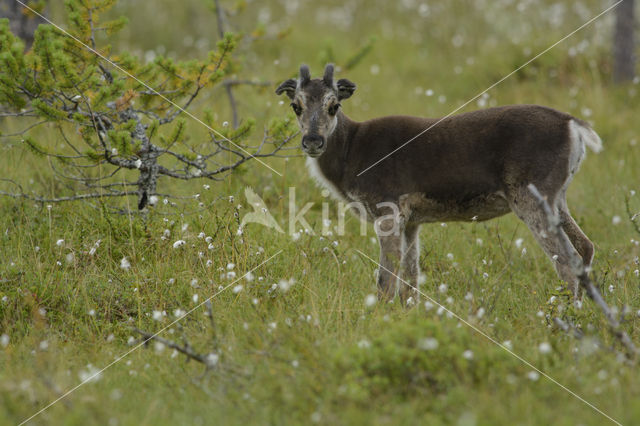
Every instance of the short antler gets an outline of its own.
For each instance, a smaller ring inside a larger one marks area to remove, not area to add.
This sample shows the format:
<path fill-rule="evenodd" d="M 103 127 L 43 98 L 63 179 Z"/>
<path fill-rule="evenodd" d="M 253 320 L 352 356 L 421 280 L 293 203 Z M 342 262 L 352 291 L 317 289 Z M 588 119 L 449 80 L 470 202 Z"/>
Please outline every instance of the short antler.
<path fill-rule="evenodd" d="M 303 64 L 300 68 L 300 86 L 302 87 L 309 83 L 311 79 L 309 68 L 307 65 Z"/>
<path fill-rule="evenodd" d="M 333 85 L 334 64 L 327 64 L 324 71 L 324 75 L 323 78 L 324 84 L 328 86 L 328 87 L 332 87 Z"/>

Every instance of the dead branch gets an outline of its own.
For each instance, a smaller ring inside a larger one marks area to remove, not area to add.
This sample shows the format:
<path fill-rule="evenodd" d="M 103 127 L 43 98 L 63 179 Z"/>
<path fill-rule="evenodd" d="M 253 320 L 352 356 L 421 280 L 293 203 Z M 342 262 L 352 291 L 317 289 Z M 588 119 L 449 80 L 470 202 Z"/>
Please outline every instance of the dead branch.
<path fill-rule="evenodd" d="M 610 308 L 607 304 L 589 276 L 589 272 L 583 262 L 571 247 L 568 238 L 562 238 L 564 234 L 561 228 L 561 221 L 557 214 L 553 212 L 546 199 L 544 198 L 533 184 L 529 184 L 528 188 L 538 202 L 540 207 L 544 212 L 548 223 L 548 230 L 552 237 L 556 237 L 570 262 L 571 266 L 580 286 L 585 290 L 587 294 L 604 313 L 609 325 L 610 330 L 615 337 L 620 341 L 627 351 L 627 355 L 630 359 L 634 359 L 639 353 L 633 342 L 628 335 L 621 327 L 620 321 L 615 313 Z"/>
<path fill-rule="evenodd" d="M 214 352 L 204 355 L 195 351 L 188 342 L 184 339 L 185 343 L 181 345 L 171 340 L 165 339 L 155 334 L 144 331 L 137 328 L 133 328 L 133 331 L 143 336 L 142 342 L 146 344 L 150 341 L 153 340 L 158 342 L 185 355 L 188 359 L 192 359 L 205 365 L 208 370 L 213 368 L 217 365 L 218 359 L 218 355 Z"/>
<path fill-rule="evenodd" d="M 630 205 L 630 198 L 627 196 L 625 196 L 625 204 L 626 212 L 631 223 L 634 228 L 634 229 L 640 236 L 640 225 L 636 220 L 640 218 L 640 212 L 633 214 Z"/>

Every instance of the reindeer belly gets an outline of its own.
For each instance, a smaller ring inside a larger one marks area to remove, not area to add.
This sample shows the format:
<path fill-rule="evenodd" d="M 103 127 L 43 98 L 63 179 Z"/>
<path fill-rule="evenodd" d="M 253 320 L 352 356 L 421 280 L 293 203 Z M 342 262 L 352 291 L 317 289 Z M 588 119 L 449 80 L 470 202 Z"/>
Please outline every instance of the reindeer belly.
<path fill-rule="evenodd" d="M 424 193 L 411 193 L 400 196 L 399 201 L 400 212 L 405 221 L 415 223 L 457 221 L 482 221 L 501 216 L 511 211 L 506 199 L 501 192 L 478 195 L 464 200 L 453 200 L 428 198 Z"/>

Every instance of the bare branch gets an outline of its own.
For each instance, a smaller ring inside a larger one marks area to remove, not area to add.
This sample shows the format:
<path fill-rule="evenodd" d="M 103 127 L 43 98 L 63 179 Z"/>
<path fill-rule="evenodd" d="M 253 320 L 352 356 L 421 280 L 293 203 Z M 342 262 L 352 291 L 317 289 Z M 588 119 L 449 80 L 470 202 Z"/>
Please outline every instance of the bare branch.
<path fill-rule="evenodd" d="M 209 369 L 216 365 L 209 360 L 209 355 L 200 354 L 196 352 L 186 343 L 181 345 L 171 340 L 165 339 L 155 334 L 146 332 L 137 328 L 133 328 L 133 331 L 143 336 L 143 342 L 147 343 L 152 340 L 159 342 L 170 348 L 175 349 L 189 358 L 201 363 L 205 365 Z"/>
<path fill-rule="evenodd" d="M 587 294 L 603 312 L 608 321 L 611 332 L 623 345 L 627 351 L 627 356 L 633 359 L 639 354 L 637 349 L 626 332 L 621 329 L 620 322 L 616 315 L 610 308 L 604 300 L 599 291 L 590 278 L 588 271 L 583 262 L 571 247 L 568 238 L 563 238 L 564 234 L 561 228 L 561 221 L 557 214 L 553 212 L 546 199 L 544 198 L 533 184 L 529 184 L 528 188 L 538 202 L 540 208 L 544 211 L 548 224 L 548 229 L 552 236 L 560 242 L 560 246 L 564 251 L 563 255 L 570 259 L 570 263 L 578 281 L 580 286 L 585 290 Z"/>

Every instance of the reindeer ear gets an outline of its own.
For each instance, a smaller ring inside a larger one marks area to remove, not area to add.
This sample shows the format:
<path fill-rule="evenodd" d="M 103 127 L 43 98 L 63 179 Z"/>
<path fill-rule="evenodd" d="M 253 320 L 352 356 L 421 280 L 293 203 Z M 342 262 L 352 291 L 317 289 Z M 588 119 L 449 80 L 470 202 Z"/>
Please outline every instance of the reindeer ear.
<path fill-rule="evenodd" d="M 282 93 L 286 93 L 286 94 L 290 99 L 294 98 L 297 86 L 297 81 L 294 79 L 290 79 L 285 81 L 281 84 L 278 87 L 275 92 L 277 95 L 281 95 Z"/>
<path fill-rule="evenodd" d="M 341 100 L 351 97 L 357 87 L 354 83 L 347 79 L 339 79 L 337 82 L 338 95 L 338 99 Z"/>

